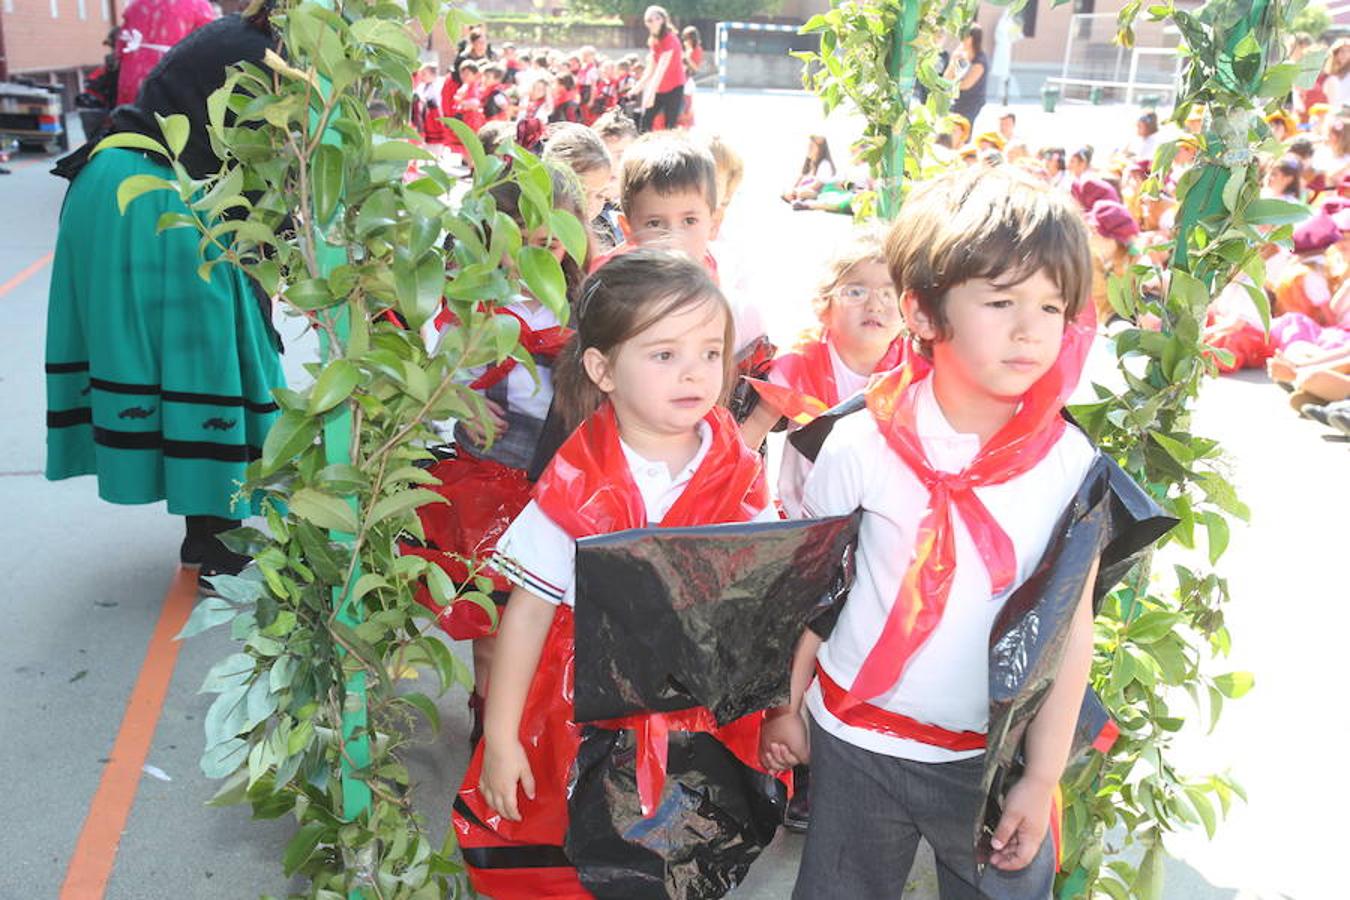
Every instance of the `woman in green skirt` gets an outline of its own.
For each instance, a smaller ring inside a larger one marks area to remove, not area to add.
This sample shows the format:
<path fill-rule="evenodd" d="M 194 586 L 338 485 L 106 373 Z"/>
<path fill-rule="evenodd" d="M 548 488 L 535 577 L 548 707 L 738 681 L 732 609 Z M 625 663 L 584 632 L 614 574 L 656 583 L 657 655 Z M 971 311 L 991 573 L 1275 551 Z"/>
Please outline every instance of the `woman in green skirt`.
<path fill-rule="evenodd" d="M 115 148 L 88 155 L 102 133 L 58 165 L 57 173 L 72 179 L 61 215 L 49 299 L 46 365 L 48 431 L 46 477 L 52 480 L 96 474 L 100 497 L 113 503 L 140 504 L 167 500 L 168 512 L 188 518 L 181 562 L 200 565 L 202 574 L 237 573 L 247 560 L 228 551 L 215 536 L 258 510 L 241 489 L 247 464 L 257 457 L 278 410 L 271 392 L 284 384 L 268 301 L 240 269 L 225 262 L 212 267 L 209 283 L 196 274 L 203 259 L 196 229 L 179 228 L 156 233 L 161 215 L 188 211 L 176 193 L 156 190 L 135 199 L 119 214 L 117 187 L 134 174 L 173 178 L 164 160 L 151 153 Z M 206 134 L 206 97 L 224 82 L 228 65 L 243 60 L 260 61 L 271 40 L 265 19 L 230 16 L 199 29 L 169 52 L 145 83 L 136 106 L 115 110 L 109 133 L 132 131 L 162 140 L 154 115 L 187 114 L 192 130 L 181 160 L 195 178 L 220 168 Z"/>

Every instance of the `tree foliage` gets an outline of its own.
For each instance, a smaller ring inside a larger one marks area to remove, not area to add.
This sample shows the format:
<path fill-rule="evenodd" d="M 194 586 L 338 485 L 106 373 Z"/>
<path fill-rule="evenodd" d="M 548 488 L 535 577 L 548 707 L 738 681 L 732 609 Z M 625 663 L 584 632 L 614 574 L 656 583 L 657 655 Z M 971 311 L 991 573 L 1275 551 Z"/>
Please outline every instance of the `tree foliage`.
<path fill-rule="evenodd" d="M 401 533 L 421 534 L 416 508 L 441 498 L 427 489 L 428 421 L 453 417 L 491 427 L 480 396 L 456 377 L 467 368 L 513 357 L 532 367 L 513 320 L 491 311 L 526 288 L 566 319 L 564 275 L 551 253 L 528 246 L 515 222 L 495 208 L 489 188 L 508 179 L 519 184 L 527 228 L 552 230 L 577 260 L 585 253 L 585 231 L 570 214 L 552 209 L 552 181 L 539 159 L 514 149 L 510 165 L 487 155 L 463 123 L 451 122 L 473 162 L 473 179 L 465 184 L 432 165 L 410 177 L 408 163 L 428 158 L 408 124 L 412 73 L 419 64 L 418 29 L 427 34 L 442 20 L 453 38 L 466 18 L 435 0 L 410 0 L 406 7 L 373 0 L 336 0 L 331 9 L 311 0 L 281 0 L 271 20 L 286 46 L 262 67 L 241 64 L 209 102 L 210 136 L 224 165 L 216 175 L 194 181 L 176 160 L 188 133 L 182 116 L 162 120 L 162 155 L 175 160 L 167 178 L 124 182 L 118 196 L 124 205 L 146 190 L 174 189 L 192 211 L 162 219 L 160 228 L 195 228 L 222 252 L 214 264 L 239 264 L 322 334 L 327 350 L 309 388 L 275 392 L 282 413 L 250 471 L 247 489 L 263 492 L 268 529 L 233 531 L 227 542 L 257 561 L 242 577 L 217 577 L 219 594 L 196 607 L 183 635 L 226 624 L 239 647 L 209 672 L 201 691 L 216 695 L 205 720 L 204 773 L 225 780 L 212 804 L 250 803 L 256 819 L 293 815 L 298 827 L 281 858 L 284 873 L 309 878 L 309 897 L 429 898 L 458 894 L 462 871 L 453 858 L 453 829 L 444 846 L 434 846 L 414 808 L 412 789 L 401 755 L 420 718 L 439 728 L 436 703 L 404 677 L 421 669 L 442 691 L 471 681 L 412 594 L 424 580 L 438 603 L 476 602 L 495 617 L 485 578 L 453 584 L 438 567 L 396 550 Z M 418 331 L 440 310 L 443 297 L 459 322 L 429 351 Z M 116 146 L 137 137 L 116 136 L 103 145 Z M 410 328 L 390 321 L 393 310 Z"/>
<path fill-rule="evenodd" d="M 1216 375 L 1219 351 L 1205 345 L 1203 331 L 1209 299 L 1232 283 L 1243 286 L 1268 322 L 1263 247 L 1290 241 L 1293 224 L 1308 213 L 1304 206 L 1262 198 L 1255 151 L 1278 151 L 1261 114 L 1315 74 L 1315 66 L 1280 62 L 1292 24 L 1306 0 L 1214 0 L 1197 9 L 1133 0 L 1121 10 L 1121 43 L 1132 43 L 1132 25 L 1141 14 L 1176 26 L 1183 37 L 1184 80 L 1173 118 L 1181 126 L 1193 105 L 1207 109 L 1200 160 L 1180 178 L 1178 228 L 1167 272 L 1145 264 L 1109 281 L 1110 300 L 1117 313 L 1132 322 L 1158 321 L 1161 328 L 1128 327 L 1114 337 L 1122 388 L 1092 385 L 1097 399 L 1072 410 L 1084 430 L 1181 522 L 1159 547 L 1174 564 L 1164 567 L 1153 554 L 1108 597 L 1096 622 L 1092 681 L 1120 726 L 1121 736 L 1107 755 L 1094 753 L 1075 763 L 1065 775 L 1064 856 L 1057 896 L 1161 897 L 1165 835 L 1185 828 L 1202 827 L 1211 837 L 1242 788 L 1230 775 L 1181 772 L 1171 760 L 1176 734 L 1195 716 L 1212 730 L 1226 701 L 1240 697 L 1254 685 L 1250 673 L 1222 671 L 1231 640 L 1223 621 L 1228 583 L 1213 569 L 1228 546 L 1231 524 L 1250 515 L 1230 482 L 1220 443 L 1192 431 L 1191 410 L 1206 380 Z M 805 83 L 820 95 L 827 111 L 848 102 L 866 118 L 862 150 L 883 190 L 930 176 L 944 166 L 930 148 L 954 87 L 936 68 L 941 41 L 967 27 L 976 5 L 959 0 L 919 0 L 917 33 L 908 44 L 893 39 L 908 0 L 881 0 L 868 4 L 838 3 L 804 27 L 821 35 L 821 53 L 802 53 Z M 926 104 L 909 103 L 908 83 L 892 53 L 897 46 L 911 56 L 915 79 L 931 91 Z M 1176 142 L 1159 147 L 1147 189 L 1157 193 L 1172 168 Z M 893 169 L 894 141 L 903 142 L 903 169 Z M 864 215 L 875 215 L 875 204 L 864 204 Z"/>
<path fill-rule="evenodd" d="M 781 0 L 670 0 L 656 4 L 666 9 L 677 22 L 682 25 L 693 19 L 740 20 L 754 16 L 773 14 L 781 5 Z M 630 19 L 640 19 L 647 8 L 653 4 L 647 0 L 580 0 L 573 4 L 577 8 Z"/>

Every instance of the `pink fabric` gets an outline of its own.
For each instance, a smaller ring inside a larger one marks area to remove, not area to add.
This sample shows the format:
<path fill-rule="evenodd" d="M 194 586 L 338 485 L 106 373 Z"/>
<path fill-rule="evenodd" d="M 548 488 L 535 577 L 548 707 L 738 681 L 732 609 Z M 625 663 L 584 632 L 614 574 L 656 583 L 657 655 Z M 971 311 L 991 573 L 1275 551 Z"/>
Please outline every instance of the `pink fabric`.
<path fill-rule="evenodd" d="M 1285 350 L 1292 344 L 1298 342 L 1316 343 L 1322 329 L 1311 317 L 1301 313 L 1291 312 L 1279 316 L 1272 321 L 1270 332 L 1271 338 L 1276 348 L 1281 351 Z"/>
<path fill-rule="evenodd" d="M 120 58 L 117 98 L 118 105 L 134 102 L 142 83 L 164 55 L 164 48 L 173 46 L 197 28 L 217 18 L 215 11 L 207 0 L 134 0 L 125 10 L 117 48 Z"/>

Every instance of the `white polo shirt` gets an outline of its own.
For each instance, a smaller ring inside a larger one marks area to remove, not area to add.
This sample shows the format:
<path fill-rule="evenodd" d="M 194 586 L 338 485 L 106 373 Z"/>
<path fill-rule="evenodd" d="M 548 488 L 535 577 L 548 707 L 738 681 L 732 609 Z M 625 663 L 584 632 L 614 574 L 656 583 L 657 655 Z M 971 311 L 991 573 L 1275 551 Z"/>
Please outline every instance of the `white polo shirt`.
<path fill-rule="evenodd" d="M 952 509 L 957 564 L 943 619 L 911 660 L 897 685 L 870 701 L 873 705 L 953 731 L 986 731 L 988 708 L 988 644 L 992 625 L 1007 597 L 1031 574 L 1043 554 L 1056 521 L 1078 489 L 1096 453 L 1078 429 L 1070 426 L 1043 460 L 1026 473 L 1001 484 L 978 488 L 974 491 L 1010 538 L 1016 551 L 1017 571 L 1013 586 L 993 597 L 989 576 L 960 514 Z M 807 516 L 829 516 L 863 509 L 855 580 L 832 635 L 820 648 L 818 663 L 839 686 L 849 688 L 881 632 L 913 555 L 916 531 L 929 503 L 929 490 L 887 445 L 873 416 L 864 412 L 840 420 L 826 441 L 805 486 L 804 505 Z M 943 416 L 928 377 L 916 385 L 916 427 L 926 455 L 935 469 L 955 474 L 968 466 L 981 448 L 977 435 L 957 433 Z M 807 693 L 807 705 L 816 721 L 832 735 L 869 751 L 924 762 L 944 762 L 977 755 L 983 751 L 952 751 L 843 724 L 826 710 L 817 682 Z"/>
<path fill-rule="evenodd" d="M 813 464 L 789 442 L 784 442 L 777 484 L 779 500 L 789 518 L 800 518 L 802 514 L 802 491 Z M 872 376 L 858 374 L 848 367 L 830 341 L 827 345 L 837 393 L 840 402 L 863 390 Z M 770 371 L 768 378 L 769 382 L 785 387 L 796 389 L 796 385 L 791 385 L 780 371 Z"/>
<path fill-rule="evenodd" d="M 575 557 L 575 540 L 531 500 L 499 540 L 489 564 L 510 581 L 551 603 L 574 605 Z M 663 520 L 679 498 L 708 453 L 712 435 L 710 425 L 700 421 L 698 428 L 701 444 L 695 455 L 679 473 L 672 475 L 666 463 L 646 459 L 620 440 L 620 445 L 635 483 L 642 497 L 648 520 L 653 525 Z M 754 521 L 776 521 L 778 516 L 770 504 L 755 516 Z"/>

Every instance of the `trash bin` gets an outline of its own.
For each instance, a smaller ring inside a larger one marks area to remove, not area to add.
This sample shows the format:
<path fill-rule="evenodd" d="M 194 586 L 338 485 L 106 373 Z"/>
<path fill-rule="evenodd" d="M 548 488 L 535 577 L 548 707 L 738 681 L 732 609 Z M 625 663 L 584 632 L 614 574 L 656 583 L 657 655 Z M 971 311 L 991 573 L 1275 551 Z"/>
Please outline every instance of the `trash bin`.
<path fill-rule="evenodd" d="M 1100 105 L 1102 102 L 1104 94 L 1104 89 L 1100 86 L 1094 86 L 1090 88 L 1089 98 L 1092 105 Z"/>
<path fill-rule="evenodd" d="M 1055 112 L 1057 102 L 1061 95 L 1061 90 L 1058 86 L 1047 84 L 1042 87 L 1041 92 L 1041 97 L 1043 110 L 1048 113 Z"/>

